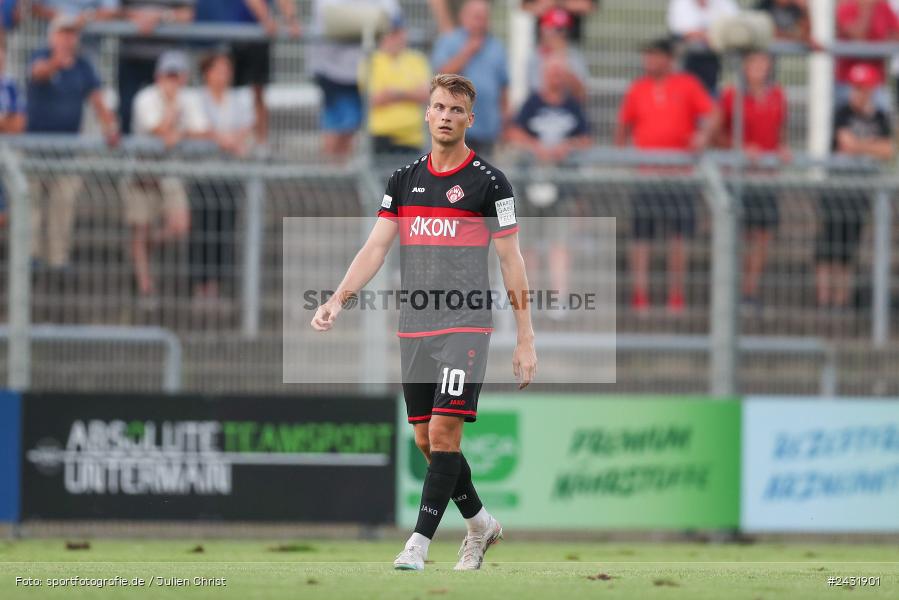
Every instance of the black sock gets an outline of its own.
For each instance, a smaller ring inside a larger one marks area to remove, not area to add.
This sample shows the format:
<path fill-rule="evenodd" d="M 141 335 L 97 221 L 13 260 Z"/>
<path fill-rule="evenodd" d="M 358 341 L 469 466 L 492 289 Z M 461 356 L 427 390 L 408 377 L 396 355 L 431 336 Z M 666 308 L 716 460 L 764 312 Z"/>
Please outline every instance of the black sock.
<path fill-rule="evenodd" d="M 467 519 L 474 517 L 480 511 L 483 506 L 473 485 L 471 470 L 463 454 L 461 457 L 461 466 L 460 471 L 455 488 L 452 494 L 452 498 L 463 517 Z"/>
<path fill-rule="evenodd" d="M 415 532 L 432 539 L 448 504 L 459 476 L 461 465 L 461 452 L 431 452 L 431 459 L 425 479 L 422 494 L 421 505 Z"/>

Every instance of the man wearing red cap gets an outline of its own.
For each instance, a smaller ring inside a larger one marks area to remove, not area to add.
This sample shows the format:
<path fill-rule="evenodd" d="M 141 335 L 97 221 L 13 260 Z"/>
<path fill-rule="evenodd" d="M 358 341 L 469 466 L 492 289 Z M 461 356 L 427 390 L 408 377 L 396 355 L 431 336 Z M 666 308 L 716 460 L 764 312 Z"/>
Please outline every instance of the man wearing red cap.
<path fill-rule="evenodd" d="M 560 59 L 565 67 L 564 90 L 579 102 L 585 102 L 587 93 L 586 82 L 589 75 L 586 61 L 580 51 L 569 43 L 569 37 L 574 21 L 570 13 L 560 8 L 552 8 L 542 15 L 539 22 L 539 43 L 528 64 L 528 85 L 530 93 L 538 93 L 543 87 L 542 77 L 545 63 L 551 59 Z"/>
<path fill-rule="evenodd" d="M 549 12 L 553 10 L 560 10 L 567 14 L 571 21 L 568 27 L 568 38 L 574 45 L 581 42 L 583 35 L 583 19 L 596 10 L 599 4 L 597 0 L 522 0 L 522 9 L 541 19 Z"/>
<path fill-rule="evenodd" d="M 869 202 L 867 194 L 862 191 L 838 188 L 821 194 L 820 209 L 822 223 L 815 249 L 818 306 L 824 308 L 845 309 L 849 307 L 852 288 L 853 264 Z M 840 108 L 835 115 L 833 149 L 840 154 L 859 157 L 867 157 L 885 161 L 893 158 L 894 150 L 890 120 L 886 113 L 874 103 L 874 92 L 882 83 L 882 71 L 867 63 L 861 62 L 854 65 L 847 73 L 847 79 L 851 86 L 848 103 Z"/>
<path fill-rule="evenodd" d="M 899 20 L 886 0 L 842 0 L 837 8 L 836 21 L 837 37 L 844 40 L 878 42 L 899 39 Z M 882 83 L 884 79 L 884 60 L 880 58 L 839 58 L 836 67 L 836 105 L 840 106 L 847 101 L 850 86 L 849 73 L 855 65 L 864 64 L 871 66 L 879 75 Z M 889 107 L 885 91 L 878 90 L 875 100 L 879 107 L 885 110 Z"/>

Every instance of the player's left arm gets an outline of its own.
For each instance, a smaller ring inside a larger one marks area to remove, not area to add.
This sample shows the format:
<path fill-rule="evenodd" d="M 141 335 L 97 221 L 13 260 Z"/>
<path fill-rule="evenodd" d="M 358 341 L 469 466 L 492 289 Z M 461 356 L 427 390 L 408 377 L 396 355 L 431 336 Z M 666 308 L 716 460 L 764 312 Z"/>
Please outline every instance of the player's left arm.
<path fill-rule="evenodd" d="M 528 297 L 529 287 L 523 258 L 520 251 L 517 233 L 494 238 L 494 243 L 500 262 L 504 285 L 514 308 L 514 314 L 517 326 L 517 344 L 513 354 L 513 373 L 519 381 L 519 389 L 523 389 L 535 378 L 537 369 L 537 360 L 535 348 L 535 337 L 531 319 Z"/>

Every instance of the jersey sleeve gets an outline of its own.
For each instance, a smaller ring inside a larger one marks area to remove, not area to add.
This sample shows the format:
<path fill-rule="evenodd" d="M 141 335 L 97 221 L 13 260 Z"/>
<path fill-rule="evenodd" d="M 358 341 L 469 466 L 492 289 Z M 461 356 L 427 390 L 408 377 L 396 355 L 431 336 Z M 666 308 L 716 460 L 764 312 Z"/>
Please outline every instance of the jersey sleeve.
<path fill-rule="evenodd" d="M 399 189 L 398 182 L 398 172 L 394 172 L 388 181 L 385 193 L 382 199 L 378 213 L 378 217 L 381 217 L 396 221 L 398 218 L 398 211 L 397 206 L 398 202 L 397 193 Z"/>
<path fill-rule="evenodd" d="M 493 238 L 501 237 L 519 232 L 519 226 L 516 215 L 514 193 L 512 186 L 501 172 L 497 171 L 495 180 L 490 182 L 490 188 L 486 196 L 486 203 L 483 209 L 483 213 L 485 217 Z"/>

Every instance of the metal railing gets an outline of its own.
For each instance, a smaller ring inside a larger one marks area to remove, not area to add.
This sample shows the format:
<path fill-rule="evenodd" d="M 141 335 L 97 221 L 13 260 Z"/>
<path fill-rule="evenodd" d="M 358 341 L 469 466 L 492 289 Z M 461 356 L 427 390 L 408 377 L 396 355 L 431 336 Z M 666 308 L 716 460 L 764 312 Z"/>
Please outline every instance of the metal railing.
<path fill-rule="evenodd" d="M 373 202 L 381 196 L 386 173 L 367 161 L 325 168 L 259 160 L 236 161 L 204 155 L 203 145 L 189 145 L 166 156 L 156 144 L 127 139 L 119 150 L 106 150 L 100 141 L 25 138 L 10 138 L 2 153 L 11 208 L 8 312 L 11 340 L 9 381 L 16 384 L 15 373 L 31 372 L 25 323 L 62 320 L 72 324 L 151 325 L 171 330 L 184 345 L 185 390 L 240 389 L 275 391 L 280 389 L 280 328 L 280 219 L 284 216 L 362 216 L 374 214 Z M 769 384 L 761 378 L 746 381 L 744 373 L 769 353 L 813 358 L 826 352 L 849 353 L 840 363 L 839 392 L 853 391 L 866 381 L 884 381 L 887 390 L 897 385 L 888 369 L 863 379 L 844 372 L 855 356 L 894 356 L 896 346 L 889 333 L 896 283 L 890 258 L 894 246 L 892 204 L 899 178 L 868 164 L 841 159 L 823 161 L 800 155 L 779 170 L 773 170 L 775 157 L 766 157 L 762 176 L 751 169 L 741 178 L 737 168 L 744 162 L 733 153 L 708 153 L 697 170 L 697 156 L 673 153 L 643 153 L 598 147 L 567 167 L 547 170 L 510 163 L 505 170 L 525 207 L 529 182 L 540 176 L 563 188 L 582 215 L 617 216 L 623 257 L 633 236 L 628 226 L 634 193 L 644 188 L 664 191 L 686 185 L 696 186 L 700 228 L 689 246 L 694 261 L 686 276 L 690 305 L 685 316 L 675 318 L 653 313 L 643 319 L 626 309 L 630 281 L 625 262 L 621 262 L 618 327 L 622 340 L 636 340 L 633 353 L 642 352 L 638 336 L 672 336 L 688 348 L 707 343 L 709 365 L 685 364 L 677 374 L 685 391 L 709 390 L 719 395 Z M 159 256 L 158 272 L 169 289 L 161 298 L 161 311 L 143 322 L 132 305 L 135 297 L 126 284 L 131 275 L 127 257 L 128 231 L 121 222 L 117 181 L 131 176 L 178 177 L 187 182 L 228 181 L 240 184 L 235 229 L 227 241 L 234 250 L 234 312 L 225 318 L 194 315 L 182 246 Z M 864 282 L 865 299 L 843 314 L 815 308 L 811 249 L 815 237 L 813 215 L 819 193 L 842 189 L 874 196 L 873 216 L 854 267 Z M 32 272 L 29 260 L 29 209 L 27 179 L 52 182 L 74 173 L 84 179 L 73 271 L 54 289 L 51 274 Z M 762 288 L 767 301 L 763 313 L 748 315 L 739 302 L 740 204 L 731 194 L 738 179 L 745 190 L 776 186 L 784 222 L 772 244 L 772 265 Z M 360 373 L 374 373 L 390 360 L 393 336 L 381 326 L 366 323 Z M 336 230 L 315 232 L 309 255 L 345 268 L 343 249 L 335 246 Z M 590 240 L 581 233 L 571 241 L 577 276 L 598 286 L 591 268 Z M 551 348 L 569 342 L 571 324 L 538 321 L 539 342 Z M 644 362 L 657 355 L 674 366 L 677 344 L 648 345 Z M 624 367 L 619 388 L 628 389 L 635 380 Z M 652 287 L 660 290 L 665 279 L 653 269 Z M 822 169 L 838 173 L 822 179 Z M 356 231 L 357 245 L 366 232 Z M 108 282 L 91 288 L 93 280 Z"/>

